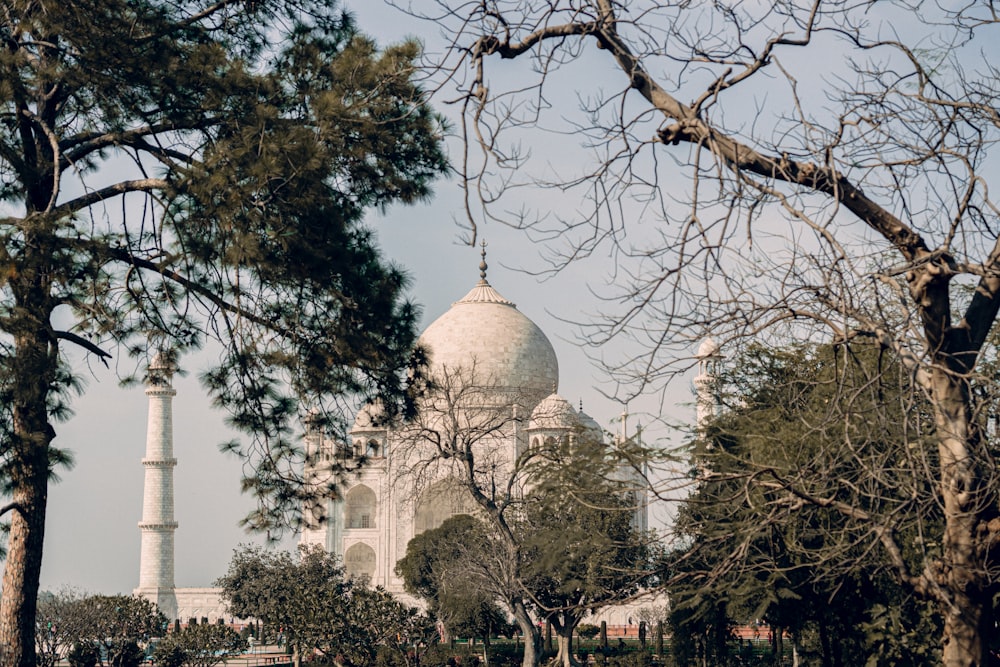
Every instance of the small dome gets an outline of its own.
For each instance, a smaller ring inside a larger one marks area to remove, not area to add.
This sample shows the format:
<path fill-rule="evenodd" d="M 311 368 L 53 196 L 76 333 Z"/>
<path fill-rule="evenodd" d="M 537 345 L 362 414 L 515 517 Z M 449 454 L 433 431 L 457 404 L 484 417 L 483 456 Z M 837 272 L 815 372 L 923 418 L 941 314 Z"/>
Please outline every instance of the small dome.
<path fill-rule="evenodd" d="M 174 355 L 170 352 L 166 350 L 160 349 L 154 355 L 148 366 L 149 372 L 155 372 L 171 374 L 177 371 L 177 367 L 174 361 Z"/>
<path fill-rule="evenodd" d="M 418 341 L 429 350 L 432 374 L 444 368 L 454 372 L 470 374 L 473 383 L 489 389 L 518 395 L 520 404 L 530 410 L 558 384 L 558 363 L 553 346 L 538 326 L 518 310 L 514 304 L 499 294 L 484 278 L 473 289 L 427 328 Z"/>
<path fill-rule="evenodd" d="M 720 346 L 712 337 L 708 337 L 701 343 L 695 356 L 700 359 L 705 359 L 713 356 L 717 356 L 720 350 Z"/>
<path fill-rule="evenodd" d="M 540 402 L 532 412 L 527 430 L 574 430 L 580 427 L 580 420 L 575 410 L 567 401 L 556 393 L 552 393 Z"/>
<path fill-rule="evenodd" d="M 603 441 L 604 437 L 604 432 L 596 420 L 583 411 L 581 406 L 577 416 L 584 435 L 596 441 Z"/>
<path fill-rule="evenodd" d="M 358 413 L 350 432 L 354 432 L 378 430 L 383 430 L 386 428 L 384 414 L 381 404 L 375 403 L 366 403 Z"/>

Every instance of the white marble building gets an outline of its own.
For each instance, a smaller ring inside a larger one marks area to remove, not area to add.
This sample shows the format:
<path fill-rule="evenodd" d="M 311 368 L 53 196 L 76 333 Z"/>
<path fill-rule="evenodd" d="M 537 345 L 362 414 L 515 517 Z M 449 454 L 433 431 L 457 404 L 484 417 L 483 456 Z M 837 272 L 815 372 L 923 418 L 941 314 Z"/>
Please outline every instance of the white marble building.
<path fill-rule="evenodd" d="M 457 381 L 456 392 L 472 387 L 482 405 L 478 412 L 491 421 L 483 426 L 489 433 L 479 453 L 501 474 L 531 443 L 554 437 L 605 437 L 597 422 L 556 393 L 559 379 L 557 355 L 543 331 L 486 281 L 485 252 L 477 285 L 426 329 L 419 342 L 430 350 L 432 375 L 447 369 Z M 349 574 L 365 578 L 397 594 L 403 594 L 402 582 L 394 573 L 395 564 L 405 553 L 409 540 L 456 514 L 474 512 L 472 500 L 450 480 L 446 465 L 418 479 L 408 473 L 422 457 L 418 441 L 404 429 L 392 429 L 380 424 L 374 409 L 360 410 L 345 442 L 324 439 L 317 430 L 306 425 L 306 449 L 318 460 L 317 470 L 334 457 L 366 455 L 366 465 L 338 485 L 340 493 L 321 499 L 323 521 L 303 529 L 300 540 L 304 544 L 317 544 L 341 556 Z M 176 588 L 174 584 L 173 537 L 178 525 L 173 512 L 173 450 L 171 416 L 173 360 L 159 353 L 150 364 L 146 393 L 149 397 L 143 512 L 140 528 L 142 539 L 139 586 L 134 592 L 156 602 L 168 617 L 186 622 L 188 618 L 229 619 L 216 588 Z M 635 519 L 640 530 L 648 528 L 644 494 L 636 492 L 639 508 Z M 625 417 L 617 437 L 625 438 Z M 429 409 L 422 419 L 437 419 Z M 630 613 L 626 607 L 611 612 Z"/>
<path fill-rule="evenodd" d="M 475 512 L 474 500 L 452 479 L 447 463 L 438 461 L 429 469 L 422 464 L 431 445 L 414 432 L 424 426 L 429 430 L 447 431 L 440 422 L 453 418 L 473 432 L 477 427 L 485 436 L 476 444 L 477 462 L 503 481 L 517 456 L 538 439 L 604 435 L 595 421 L 556 393 L 559 377 L 556 353 L 543 331 L 486 281 L 485 252 L 478 284 L 427 328 L 418 341 L 429 350 L 432 378 L 452 386 L 422 404 L 422 424 L 393 428 L 379 422 L 377 411 L 367 407 L 357 415 L 346 443 L 324 439 L 316 430 L 307 433 L 307 450 L 315 457 L 319 468 L 335 457 L 367 456 L 367 463 L 358 474 L 341 483 L 337 494 L 323 499 L 318 521 L 302 531 L 301 544 L 317 544 L 341 556 L 349 575 L 365 578 L 399 595 L 403 592 L 402 580 L 393 573 L 396 562 L 405 555 L 407 544 L 416 534 L 435 527 L 454 514 Z M 459 416 L 453 415 L 441 393 L 459 394 L 467 388 L 453 383 L 475 384 L 475 407 Z M 645 531 L 647 525 L 644 494 L 639 492 L 641 510 L 636 512 L 637 525 Z"/>

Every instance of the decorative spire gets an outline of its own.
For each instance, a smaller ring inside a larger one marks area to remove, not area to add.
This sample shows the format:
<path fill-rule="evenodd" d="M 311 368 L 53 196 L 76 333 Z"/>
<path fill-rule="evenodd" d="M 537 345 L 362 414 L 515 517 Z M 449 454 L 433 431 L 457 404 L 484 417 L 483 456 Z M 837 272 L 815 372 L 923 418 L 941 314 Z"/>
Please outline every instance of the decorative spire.
<path fill-rule="evenodd" d="M 517 307 L 514 303 L 508 300 L 498 293 L 488 282 L 486 278 L 488 266 L 486 262 L 486 243 L 484 239 L 481 244 L 481 253 L 482 259 L 479 266 L 480 272 L 480 280 L 467 295 L 452 305 L 472 303 L 493 303 L 507 305 L 513 307 Z"/>
<path fill-rule="evenodd" d="M 487 271 L 488 265 L 486 261 L 486 243 L 484 238 L 481 243 L 481 255 L 482 259 L 479 265 L 481 283 L 487 283 Z"/>

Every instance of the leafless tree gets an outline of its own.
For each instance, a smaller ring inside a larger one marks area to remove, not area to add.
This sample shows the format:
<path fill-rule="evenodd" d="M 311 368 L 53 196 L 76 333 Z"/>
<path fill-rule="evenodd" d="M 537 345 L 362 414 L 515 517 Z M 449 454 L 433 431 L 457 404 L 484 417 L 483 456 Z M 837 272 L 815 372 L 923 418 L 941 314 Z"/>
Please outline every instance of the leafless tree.
<path fill-rule="evenodd" d="M 871 525 L 870 535 L 904 584 L 936 603 L 944 620 L 944 662 L 952 666 L 984 664 L 998 570 L 993 547 L 1000 532 L 994 452 L 984 427 L 984 393 L 975 391 L 980 359 L 1000 308 L 998 209 L 989 192 L 1000 122 L 997 77 L 990 38 L 999 18 L 991 3 L 973 1 L 952 6 L 921 2 L 668 3 L 656 0 L 439 0 L 419 7 L 451 41 L 437 63 L 440 88 L 461 107 L 462 161 L 470 231 L 487 219 L 522 226 L 535 237 L 550 238 L 554 270 L 599 252 L 614 256 L 612 316 L 587 331 L 592 343 L 624 338 L 636 352 L 610 369 L 639 388 L 658 385 L 687 368 L 691 341 L 710 332 L 725 344 L 740 340 L 873 339 L 902 364 L 929 402 L 935 426 L 937 495 L 945 517 L 939 552 L 925 551 L 916 568 L 906 561 L 890 516 L 866 516 L 831 497 L 799 497 Z M 561 188 L 562 211 L 513 203 L 527 186 Z M 562 168 L 551 146 L 581 151 Z M 548 130 L 561 140 L 537 141 L 538 130 Z"/>
<path fill-rule="evenodd" d="M 523 555 L 520 551 L 516 524 L 521 504 L 525 469 L 534 457 L 511 447 L 517 442 L 516 432 L 524 416 L 524 406 L 519 406 L 510 395 L 493 387 L 494 382 L 478 373 L 476 363 L 467 368 L 438 367 L 431 377 L 431 386 L 421 400 L 417 418 L 402 427 L 396 447 L 396 484 L 406 484 L 414 500 L 435 484 L 448 484 L 474 507 L 491 528 L 489 554 L 504 554 L 481 564 L 477 578 L 506 605 L 525 638 L 524 667 L 535 667 L 540 660 L 541 637 L 518 582 Z"/>
<path fill-rule="evenodd" d="M 637 593 L 637 585 L 644 575 L 646 536 L 628 525 L 636 507 L 623 501 L 633 489 L 622 478 L 624 452 L 634 460 L 636 449 L 608 447 L 598 437 L 569 427 L 533 430 L 531 425 L 563 423 L 548 413 L 548 402 L 522 404 L 524 394 L 502 388 L 489 377 L 480 377 L 474 364 L 469 368 L 436 367 L 414 421 L 399 426 L 399 435 L 394 440 L 396 484 L 404 484 L 415 500 L 446 482 L 467 501 L 464 506 L 487 527 L 473 544 L 456 544 L 453 548 L 468 551 L 468 558 L 457 558 L 466 573 L 461 581 L 475 581 L 481 589 L 506 606 L 525 639 L 524 667 L 538 667 L 542 647 L 537 617 L 563 623 L 568 638 L 581 618 L 594 609 L 618 602 Z M 603 559 L 621 570 L 587 578 L 583 564 L 576 571 L 568 567 L 574 544 L 580 560 L 592 564 Z M 588 518 L 603 517 L 589 526 L 580 525 L 579 514 L 566 509 L 579 505 Z M 588 580 L 576 590 L 566 581 L 572 576 Z M 563 664 L 570 665 L 567 642 L 560 656 Z M 416 530 L 437 527 L 420 524 L 418 508 Z M 583 507 L 602 498 L 608 505 Z M 541 561 L 559 564 L 550 569 L 540 566 Z M 607 499 L 617 492 L 616 503 Z M 450 505 L 462 506 L 452 498 Z"/>
<path fill-rule="evenodd" d="M 37 660 L 41 667 L 53 667 L 56 663 L 65 658 L 73 644 L 88 636 L 88 632 L 94 621 L 84 601 L 86 597 L 84 593 L 68 588 L 64 588 L 56 593 L 44 592 L 39 595 L 35 635 Z"/>

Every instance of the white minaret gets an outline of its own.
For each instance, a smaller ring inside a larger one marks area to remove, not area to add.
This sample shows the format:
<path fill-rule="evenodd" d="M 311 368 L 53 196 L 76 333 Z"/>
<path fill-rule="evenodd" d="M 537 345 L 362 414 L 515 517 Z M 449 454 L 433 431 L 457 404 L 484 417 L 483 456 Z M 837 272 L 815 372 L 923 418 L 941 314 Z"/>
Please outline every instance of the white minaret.
<path fill-rule="evenodd" d="M 155 355 L 148 368 L 146 395 L 149 399 L 145 456 L 142 461 L 145 471 L 144 493 L 142 518 L 139 524 L 141 540 L 139 587 L 133 592 L 154 602 L 168 619 L 177 618 L 177 605 L 174 581 L 174 532 L 178 525 L 174 518 L 173 475 L 176 460 L 173 456 L 172 417 L 172 400 L 176 393 L 170 381 L 177 368 L 169 352 L 160 351 Z"/>
<path fill-rule="evenodd" d="M 716 415 L 718 410 L 718 399 L 713 384 L 716 379 L 716 366 L 721 359 L 720 348 L 714 339 L 709 337 L 702 342 L 696 354 L 699 361 L 699 373 L 693 380 L 696 393 L 696 425 L 700 435 L 702 434 L 710 419 Z"/>

